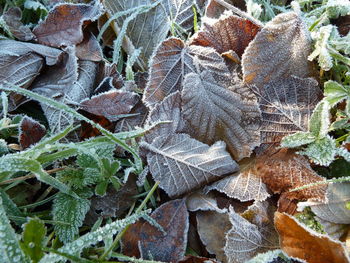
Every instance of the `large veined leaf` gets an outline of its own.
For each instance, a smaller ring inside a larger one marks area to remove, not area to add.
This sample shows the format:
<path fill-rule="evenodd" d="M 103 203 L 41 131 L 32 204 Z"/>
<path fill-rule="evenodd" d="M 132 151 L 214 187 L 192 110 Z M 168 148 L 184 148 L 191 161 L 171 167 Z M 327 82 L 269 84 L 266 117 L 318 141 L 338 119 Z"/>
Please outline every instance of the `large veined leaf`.
<path fill-rule="evenodd" d="M 254 38 L 259 31 L 260 27 L 248 20 L 232 15 L 223 15 L 217 20 L 212 20 L 204 21 L 201 30 L 192 37 L 191 43 L 196 45 L 212 47 L 221 54 L 231 50 L 241 56 L 248 45 Z"/>
<path fill-rule="evenodd" d="M 258 201 L 262 201 L 270 196 L 267 187 L 263 182 L 256 169 L 255 160 L 252 160 L 248 163 L 241 164 L 241 168 L 240 171 L 232 175 L 226 177 L 216 182 L 209 186 L 205 187 L 205 191 L 208 192 L 214 190 L 224 193 L 229 197 L 238 199 L 243 202 L 253 200 Z"/>
<path fill-rule="evenodd" d="M 130 44 L 123 46 L 130 56 L 135 48 L 142 48 L 140 58 L 145 68 L 148 61 L 153 52 L 154 48 L 165 39 L 169 31 L 173 28 L 178 26 L 189 31 L 193 24 L 192 0 L 161 0 L 159 4 L 152 8 L 147 12 L 137 15 L 129 24 L 126 31 L 126 36 L 130 41 L 134 48 L 130 48 Z M 122 11 L 133 9 L 148 5 L 148 6 L 154 3 L 154 1 L 134 0 L 130 1 L 126 0 L 106 0 L 102 3 L 106 8 L 109 16 L 113 16 Z M 116 19 L 117 30 L 120 31 L 128 16 L 124 15 Z"/>
<path fill-rule="evenodd" d="M 211 146 L 202 143 L 192 138 L 186 134 L 174 134 L 172 137 L 164 136 L 156 138 L 151 144 L 144 142 L 141 143 L 141 147 L 148 151 L 147 158 L 151 174 L 155 180 L 160 182 L 160 187 L 165 190 L 170 197 L 177 196 L 191 191 L 200 187 L 205 184 L 218 179 L 222 176 L 238 170 L 238 165 L 231 158 L 229 154 L 225 150 L 225 143 L 221 141 L 217 142 Z"/>
<path fill-rule="evenodd" d="M 182 92 L 182 113 L 184 118 L 191 127 L 193 131 L 192 136 L 199 140 L 210 144 L 218 140 L 222 140 L 226 142 L 228 149 L 238 161 L 245 157 L 249 157 L 252 151 L 255 147 L 260 145 L 260 134 L 259 130 L 260 124 L 260 111 L 255 96 L 252 91 L 239 80 L 237 76 L 233 76 L 232 86 L 228 88 L 220 85 L 209 71 L 204 71 L 200 74 L 192 73 L 186 75 Z M 227 78 L 228 85 L 232 82 Z"/>
<path fill-rule="evenodd" d="M 299 77 L 307 77 L 310 75 L 309 62 L 307 59 L 311 51 L 311 39 L 305 25 L 299 15 L 293 12 L 283 13 L 275 17 L 272 21 L 268 22 L 265 26 L 256 36 L 246 49 L 242 58 L 243 73 L 244 81 L 249 84 L 253 84 L 261 88 L 270 81 L 282 79 L 293 74 Z"/>
<path fill-rule="evenodd" d="M 262 144 L 271 144 L 278 143 L 283 136 L 300 131 L 308 131 L 309 122 L 312 112 L 322 95 L 322 93 L 318 86 L 317 82 L 311 78 L 304 79 L 293 76 L 270 82 L 261 89 L 254 89 L 258 98 L 260 110 L 262 114 L 261 139 Z"/>
<path fill-rule="evenodd" d="M 151 106 L 163 100 L 168 95 L 171 93 L 181 89 L 185 75 L 192 72 L 202 71 L 206 69 L 212 73 L 214 77 L 229 77 L 229 72 L 221 56 L 211 48 L 192 45 L 193 46 L 188 46 L 181 40 L 177 38 L 169 38 L 163 42 L 157 49 L 152 59 L 149 80 L 144 95 L 144 100 L 147 105 Z"/>

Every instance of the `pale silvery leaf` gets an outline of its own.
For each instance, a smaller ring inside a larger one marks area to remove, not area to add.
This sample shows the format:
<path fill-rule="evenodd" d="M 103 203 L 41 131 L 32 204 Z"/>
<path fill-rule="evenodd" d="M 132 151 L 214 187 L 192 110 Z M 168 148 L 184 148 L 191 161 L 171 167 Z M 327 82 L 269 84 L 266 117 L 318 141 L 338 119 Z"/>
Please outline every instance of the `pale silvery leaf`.
<path fill-rule="evenodd" d="M 171 198 L 191 191 L 220 178 L 224 175 L 226 175 L 238 170 L 238 165 L 231 158 L 229 154 L 225 150 L 225 143 L 221 141 L 217 142 L 211 146 L 202 143 L 192 138 L 186 134 L 175 134 L 171 136 L 164 136 L 154 139 L 151 144 L 143 142 L 139 146 L 148 151 L 147 158 L 151 174 L 155 180 L 160 182 L 159 186 L 166 191 Z"/>
<path fill-rule="evenodd" d="M 209 186 L 206 186 L 204 190 L 207 192 L 214 190 L 224 193 L 229 197 L 238 199 L 243 202 L 253 200 L 258 201 L 262 201 L 270 196 L 268 190 L 266 186 L 263 182 L 256 169 L 254 160 L 249 161 L 251 162 L 241 164 L 241 170 L 234 174 L 226 177 L 216 182 Z"/>
<path fill-rule="evenodd" d="M 149 106 L 154 106 L 154 104 L 160 102 L 169 94 L 178 90 L 181 90 L 184 80 L 186 74 L 199 71 L 207 70 L 213 74 L 215 78 L 224 77 L 229 77 L 229 72 L 222 57 L 212 48 L 196 46 L 187 46 L 182 40 L 172 37 L 162 42 L 155 52 L 150 63 L 150 73 L 143 100 Z"/>
<path fill-rule="evenodd" d="M 328 166 L 334 161 L 336 154 L 337 156 L 338 151 L 335 140 L 332 138 L 328 136 L 325 137 L 317 140 L 310 144 L 303 150 L 298 152 L 298 154 L 305 155 L 312 160 L 315 164 L 323 166 Z"/>
<path fill-rule="evenodd" d="M 192 73 L 186 75 L 182 92 L 182 113 L 184 118 L 190 126 L 192 131 L 192 136 L 199 140 L 210 144 L 218 140 L 222 140 L 226 143 L 231 154 L 238 160 L 249 156 L 254 148 L 260 145 L 260 112 L 255 95 L 237 76 L 233 76 L 232 85 L 230 79 L 227 79 L 227 86 L 220 85 L 209 71 L 204 71 L 200 74 Z"/>
<path fill-rule="evenodd" d="M 323 100 L 317 104 L 311 116 L 309 129 L 312 134 L 316 137 L 320 139 L 321 139 L 327 136 L 330 123 L 330 114 L 329 112 L 330 108 L 329 104 L 327 100 Z"/>
<path fill-rule="evenodd" d="M 294 75 L 300 77 L 308 77 L 310 73 L 309 63 L 307 58 L 311 51 L 311 38 L 300 16 L 293 12 L 278 14 L 272 21 L 268 22 L 265 26 L 256 36 L 246 49 L 242 58 L 243 78 L 246 83 L 255 85 L 260 89 L 266 84 L 271 81 L 278 80 Z"/>
<path fill-rule="evenodd" d="M 323 229 L 331 238 L 335 239 L 339 239 L 345 234 L 348 232 L 348 224 L 339 224 L 331 222 L 327 220 L 324 220 L 317 216 L 315 216 L 315 219 L 322 225 Z M 306 203 L 308 203 L 307 201 Z"/>
<path fill-rule="evenodd" d="M 308 131 L 309 122 L 312 111 L 320 99 L 322 93 L 318 86 L 318 84 L 314 79 L 310 78 L 304 79 L 293 76 L 291 77 L 271 82 L 263 87 L 261 90 L 255 89 L 262 114 L 261 140 L 263 144 L 272 144 L 280 141 L 283 136 L 295 133 L 300 131 L 304 132 Z"/>
<path fill-rule="evenodd" d="M 311 205 L 310 203 L 311 210 L 315 213 L 317 217 L 321 218 L 323 220 L 339 224 L 350 224 L 350 210 L 345 206 L 350 200 L 350 182 L 343 182 L 341 183 L 330 183 L 328 186 L 326 195 L 327 199 L 326 203 L 319 202 L 315 202 Z"/>
<path fill-rule="evenodd" d="M 289 135 L 283 138 L 280 145 L 282 146 L 280 147 L 292 148 L 296 148 L 313 142 L 317 139 L 316 138 L 312 133 L 308 132 L 296 132 L 296 133 Z"/>

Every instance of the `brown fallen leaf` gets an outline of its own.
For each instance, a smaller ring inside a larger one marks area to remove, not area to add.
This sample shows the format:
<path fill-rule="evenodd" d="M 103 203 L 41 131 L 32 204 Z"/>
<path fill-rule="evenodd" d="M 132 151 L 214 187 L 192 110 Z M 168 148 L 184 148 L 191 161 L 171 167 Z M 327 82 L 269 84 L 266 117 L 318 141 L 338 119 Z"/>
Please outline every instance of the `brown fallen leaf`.
<path fill-rule="evenodd" d="M 102 6 L 99 4 L 95 5 L 79 4 L 67 4 L 65 3 L 56 5 L 49 13 L 45 20 L 40 23 L 32 30 L 39 43 L 53 47 L 70 46 L 75 45 L 83 41 L 83 37 L 82 26 L 84 22 L 96 20 L 102 13 Z"/>
<path fill-rule="evenodd" d="M 25 116 L 22 120 L 20 124 L 19 135 L 19 140 L 22 151 L 23 150 L 40 141 L 46 134 L 46 128 L 38 122 L 27 116 Z"/>
<path fill-rule="evenodd" d="M 103 57 L 102 51 L 101 47 L 96 38 L 91 32 L 87 31 L 85 32 L 84 33 L 84 37 L 83 41 L 76 45 L 76 55 L 79 59 L 83 60 L 87 60 L 97 62 L 102 61 Z"/>
<path fill-rule="evenodd" d="M 187 256 L 182 259 L 183 260 L 178 261 L 178 263 L 218 263 L 218 261 L 214 260 L 216 259 L 202 257 L 194 256 Z"/>
<path fill-rule="evenodd" d="M 299 15 L 294 12 L 283 13 L 278 15 L 265 25 L 246 49 L 242 57 L 243 77 L 245 83 L 255 85 L 260 89 L 269 82 L 275 80 L 279 80 L 292 75 L 299 77 L 309 77 L 311 73 L 310 63 L 307 58 L 311 52 L 311 38 L 306 26 Z"/>
<path fill-rule="evenodd" d="M 328 236 L 319 234 L 312 230 L 307 228 L 291 216 L 283 213 L 275 212 L 275 226 L 279 234 L 281 248 L 290 256 L 305 260 L 309 263 L 348 263 L 350 259 L 343 243 L 332 239 Z"/>
<path fill-rule="evenodd" d="M 224 12 L 228 10 L 228 8 L 227 8 L 220 3 L 215 0 L 208 0 L 206 4 L 205 12 L 205 16 L 211 18 L 219 18 Z M 246 10 L 246 6 L 245 1 L 239 0 L 225 0 L 225 2 L 240 9 L 244 11 Z"/>
<path fill-rule="evenodd" d="M 217 52 L 221 54 L 232 50 L 241 57 L 245 49 L 248 45 L 254 38 L 259 31 L 261 27 L 257 25 L 246 19 L 233 15 L 228 15 L 226 14 L 221 16 L 218 20 L 213 20 L 203 21 L 202 27 L 200 31 L 193 36 L 190 41 L 190 44 L 198 45 L 203 46 L 210 47 L 214 48 Z"/>
<path fill-rule="evenodd" d="M 2 17 L 5 22 L 7 27 L 13 36 L 17 38 L 18 40 L 23 41 L 29 41 L 33 39 L 35 37 L 30 28 L 29 25 L 24 25 L 21 20 L 22 16 L 22 12 L 20 8 L 18 7 L 10 7 L 2 16 Z"/>
<path fill-rule="evenodd" d="M 189 226 L 189 217 L 186 206 L 186 203 L 184 199 L 176 199 L 178 200 L 173 200 L 166 203 L 157 208 L 150 216 L 162 227 L 165 232 L 161 231 L 147 222 L 142 225 L 141 234 L 139 242 L 139 247 L 142 258 L 170 262 L 177 262 L 184 257 L 187 244 L 187 234 Z"/>
<path fill-rule="evenodd" d="M 123 236 L 121 240 L 121 245 L 122 253 L 125 255 L 132 257 L 140 258 L 141 257 L 138 245 L 140 239 L 142 226 L 146 222 L 142 219 L 131 225 L 130 226 L 127 230 Z"/>

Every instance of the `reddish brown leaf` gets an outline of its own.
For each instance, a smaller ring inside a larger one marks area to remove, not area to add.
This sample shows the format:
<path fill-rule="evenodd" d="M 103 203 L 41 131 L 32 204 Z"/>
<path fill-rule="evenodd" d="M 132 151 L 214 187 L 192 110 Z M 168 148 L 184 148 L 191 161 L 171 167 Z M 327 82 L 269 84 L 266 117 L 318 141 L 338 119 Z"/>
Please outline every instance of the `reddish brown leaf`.
<path fill-rule="evenodd" d="M 310 229 L 307 228 L 299 223 L 292 217 L 283 213 L 275 212 L 275 226 L 280 236 L 280 246 L 289 256 L 299 258 L 305 260 L 309 263 L 348 263 L 350 259 L 347 254 L 345 247 L 340 241 L 333 240 L 328 236 L 319 234 Z"/>
<path fill-rule="evenodd" d="M 312 187 L 297 191 L 289 192 L 288 191 L 307 184 L 324 180 L 324 179 L 315 172 L 310 166 L 308 160 L 304 157 L 296 154 L 292 150 L 282 149 L 280 150 L 267 154 L 259 158 L 257 162 L 257 170 L 263 181 L 274 193 L 286 193 L 286 197 L 291 200 L 300 200 L 313 199 L 322 200 L 324 199 L 326 187 L 324 185 Z"/>
<path fill-rule="evenodd" d="M 223 11 L 229 10 L 215 0 L 209 0 L 207 4 L 205 12 L 205 16 L 212 18 L 218 18 L 225 12 Z M 245 11 L 246 9 L 245 1 L 239 0 L 226 0 L 223 2 L 225 2 L 233 6 L 237 7 L 242 10 Z"/>
<path fill-rule="evenodd" d="M 24 41 L 28 41 L 33 40 L 34 36 L 30 29 L 29 25 L 24 25 L 21 21 L 22 16 L 22 12 L 20 8 L 18 7 L 11 7 L 3 14 L 3 18 L 6 23 L 6 25 L 11 33 L 19 40 Z"/>
<path fill-rule="evenodd" d="M 131 225 L 130 226 L 125 233 L 122 238 L 121 243 L 122 253 L 125 255 L 132 257 L 140 258 L 140 252 L 138 247 L 138 243 L 140 239 L 142 225 L 146 222 L 142 219 Z"/>
<path fill-rule="evenodd" d="M 186 257 L 179 261 L 178 263 L 217 263 L 219 262 L 214 259 L 210 258 L 199 257 L 197 256 L 186 256 Z"/>
<path fill-rule="evenodd" d="M 223 14 L 220 19 L 210 23 L 211 20 L 203 24 L 202 29 L 191 39 L 191 44 L 214 48 L 218 52 L 221 54 L 227 52 L 231 50 L 238 54 L 241 57 L 245 49 L 261 28 L 259 26 L 246 19 L 241 18 L 237 16 L 232 15 L 228 16 Z"/>
<path fill-rule="evenodd" d="M 120 119 L 120 115 L 129 113 L 139 100 L 139 96 L 135 93 L 131 92 L 116 90 L 111 90 L 111 91 L 99 94 L 94 96 L 90 99 L 84 100 L 80 103 L 80 109 L 96 115 L 103 116 L 112 122 Z"/>
<path fill-rule="evenodd" d="M 46 135 L 46 128 L 38 122 L 29 117 L 25 116 L 22 120 L 20 124 L 20 130 L 19 139 L 20 145 L 22 149 L 25 149 L 38 142 Z"/>
<path fill-rule="evenodd" d="M 70 46 L 80 43 L 83 39 L 82 25 L 85 21 L 96 20 L 102 13 L 100 4 L 95 6 L 84 4 L 58 4 L 49 13 L 45 20 L 35 27 L 33 31 L 39 43 L 55 47 Z"/>
<path fill-rule="evenodd" d="M 82 126 L 79 137 L 82 140 L 101 135 L 101 133 L 99 130 L 88 123 L 82 120 L 81 124 Z M 99 116 L 85 112 L 82 114 L 100 125 L 106 129 L 113 131 L 115 125 L 106 118 L 102 116 Z"/>
<path fill-rule="evenodd" d="M 87 60 L 97 62 L 101 61 L 103 58 L 102 50 L 98 42 L 93 34 L 87 31 L 88 32 L 84 33 L 84 37 L 83 41 L 76 46 L 76 55 L 79 59 L 83 60 Z"/>
<path fill-rule="evenodd" d="M 184 257 L 187 244 L 187 234 L 189 226 L 188 212 L 186 206 L 185 199 L 178 199 L 167 202 L 155 210 L 151 215 L 151 216 L 157 223 L 163 227 L 165 234 L 154 226 L 146 223 L 142 226 L 141 235 L 139 246 L 142 258 L 145 259 L 150 259 L 169 262 L 177 262 Z"/>

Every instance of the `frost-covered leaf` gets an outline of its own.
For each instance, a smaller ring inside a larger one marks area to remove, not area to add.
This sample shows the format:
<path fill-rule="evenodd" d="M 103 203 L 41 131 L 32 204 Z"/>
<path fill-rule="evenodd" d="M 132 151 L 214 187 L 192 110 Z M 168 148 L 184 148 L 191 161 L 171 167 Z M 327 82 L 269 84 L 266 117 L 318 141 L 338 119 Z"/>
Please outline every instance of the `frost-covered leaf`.
<path fill-rule="evenodd" d="M 319 234 L 312 230 L 307 228 L 300 223 L 293 217 L 283 213 L 275 212 L 275 226 L 280 236 L 280 243 L 282 250 L 292 257 L 300 258 L 310 263 L 318 263 L 322 262 L 337 263 L 346 263 L 350 260 L 344 245 L 340 242 L 332 239 L 326 235 Z"/>
<path fill-rule="evenodd" d="M 311 51 L 311 38 L 300 16 L 293 12 L 278 14 L 272 21 L 268 22 L 246 49 L 242 57 L 243 77 L 244 81 L 248 84 L 254 84 L 260 89 L 266 84 L 272 81 L 279 80 L 294 75 L 300 77 L 308 77 L 310 73 L 309 63 L 307 58 Z"/>
<path fill-rule="evenodd" d="M 228 213 L 221 213 L 214 211 L 199 211 L 196 216 L 197 222 L 198 233 L 201 240 L 205 246 L 207 251 L 212 254 L 215 254 L 217 259 L 223 262 L 227 260 L 223 249 L 225 245 L 225 234 L 230 230 L 232 226 L 229 217 Z"/>
<path fill-rule="evenodd" d="M 186 134 L 174 134 L 172 137 L 164 136 L 156 138 L 151 144 L 142 141 L 140 146 L 147 150 L 147 159 L 150 169 L 151 174 L 156 181 L 160 181 L 160 187 L 165 190 L 170 197 L 177 196 L 191 191 L 220 178 L 222 176 L 234 172 L 238 170 L 238 165 L 231 158 L 229 154 L 225 150 L 225 143 L 221 141 L 217 142 L 211 146 L 202 143 L 192 138 Z"/>
<path fill-rule="evenodd" d="M 339 239 L 347 233 L 349 229 L 349 225 L 347 224 L 339 224 L 331 222 L 327 220 L 324 220 L 317 216 L 315 216 L 315 219 L 321 224 L 323 229 L 331 238 L 335 239 Z M 311 206 L 313 205 L 312 203 Z"/>
<path fill-rule="evenodd" d="M 166 37 L 171 30 L 178 27 L 182 28 L 186 31 L 192 29 L 193 21 L 192 0 L 161 0 L 156 6 L 147 11 L 136 16 L 136 18 L 132 19 L 126 29 L 126 36 L 130 43 L 126 40 L 124 40 L 123 47 L 127 52 L 131 56 L 134 50 L 142 47 L 142 51 L 140 57 L 141 63 L 145 69 L 148 61 L 154 50 Z M 147 0 L 135 0 L 131 1 L 125 0 L 116 0 L 118 1 L 105 0 L 103 3 L 108 13 L 111 17 L 123 11 L 139 8 L 143 6 L 149 6 L 155 3 L 155 1 Z M 116 19 L 115 31 L 119 34 L 121 33 L 123 25 L 130 15 L 124 15 Z"/>
<path fill-rule="evenodd" d="M 248 220 L 234 212 L 231 208 L 229 215 L 232 228 L 226 233 L 226 242 L 224 250 L 229 262 L 236 263 L 244 262 L 250 259 L 259 253 L 278 248 L 278 237 L 271 220 L 268 218 L 264 218 L 261 222 L 259 218 L 261 211 L 257 212 L 253 212 L 254 223 L 249 222 Z"/>
<path fill-rule="evenodd" d="M 199 191 L 197 191 L 187 197 L 186 200 L 187 209 L 192 212 L 199 211 L 215 211 L 221 213 L 223 213 L 227 211 L 224 209 L 220 209 L 215 198 L 209 194 L 204 194 Z"/>
<path fill-rule="evenodd" d="M 256 170 L 255 160 L 250 160 L 240 164 L 241 168 L 240 171 L 232 175 L 226 177 L 216 182 L 209 186 L 205 186 L 205 192 L 208 192 L 214 190 L 224 193 L 229 197 L 238 199 L 243 202 L 253 200 L 258 201 L 262 201 L 270 196 L 267 188 L 259 174 Z"/>
<path fill-rule="evenodd" d="M 225 14 L 217 20 L 212 20 L 204 21 L 201 30 L 192 37 L 190 44 L 198 45 L 203 46 L 210 47 L 214 48 L 217 52 L 221 54 L 228 51 L 232 50 L 241 57 L 245 49 L 248 45 L 254 38 L 259 31 L 261 27 L 257 25 L 246 19 L 233 15 L 227 15 Z"/>
<path fill-rule="evenodd" d="M 326 137 L 317 140 L 308 145 L 307 147 L 297 153 L 303 155 L 304 155 L 311 159 L 314 163 L 320 165 L 324 166 L 328 166 L 334 161 L 335 157 L 338 153 L 338 149 L 336 146 L 336 142 L 334 139 L 327 135 Z"/>
<path fill-rule="evenodd" d="M 226 3 L 239 8 L 239 9 L 244 10 L 246 9 L 246 5 L 244 1 L 238 0 L 231 0 L 219 1 L 221 2 L 214 0 L 207 0 L 209 1 L 204 1 L 206 2 L 205 13 L 205 17 L 212 18 L 219 18 L 225 11 L 230 10 L 227 8 L 227 4 L 225 7 L 222 3 Z M 199 1 L 201 0 L 197 0 L 197 2 Z"/>
<path fill-rule="evenodd" d="M 282 149 L 271 154 L 267 154 L 258 159 L 257 164 L 257 170 L 263 181 L 268 187 L 271 190 L 275 193 L 283 193 L 291 200 L 295 199 L 298 200 L 314 199 L 319 200 L 324 200 L 325 190 L 324 185 L 312 187 L 297 191 L 289 192 L 289 190 L 308 184 L 324 180 L 324 178 L 318 175 L 311 167 L 308 161 L 305 157 L 295 154 L 293 151 Z"/>
<path fill-rule="evenodd" d="M 324 83 L 324 91 L 326 98 L 326 99 L 329 103 L 331 107 L 342 101 L 346 99 L 350 99 L 350 87 L 348 86 L 344 86 L 334 81 L 330 80 Z"/>
<path fill-rule="evenodd" d="M 260 145 L 260 134 L 259 129 L 261 116 L 255 96 L 251 90 L 241 82 L 237 76 L 232 76 L 232 82 L 227 78 L 227 86 L 223 86 L 219 84 L 211 73 L 207 71 L 203 71 L 200 75 L 195 73 L 191 73 L 186 75 L 182 92 L 182 113 L 184 118 L 190 126 L 191 133 L 193 137 L 203 142 L 210 144 L 218 140 L 223 140 L 227 145 L 228 149 L 235 159 L 239 160 L 245 157 L 249 157 L 252 151 L 255 147 Z"/>
<path fill-rule="evenodd" d="M 262 115 L 261 140 L 263 144 L 271 144 L 278 143 L 283 136 L 301 131 L 305 132 L 308 131 L 309 122 L 312 111 L 320 99 L 322 93 L 315 80 L 310 78 L 304 79 L 293 76 L 292 77 L 284 78 L 271 82 L 266 85 L 260 90 L 254 89 L 257 95 L 260 108 Z"/>
<path fill-rule="evenodd" d="M 187 234 L 189 226 L 189 216 L 184 199 L 178 199 L 167 202 L 156 209 L 150 216 L 162 227 L 164 231 L 161 231 L 147 222 L 144 223 L 141 229 L 141 234 L 139 242 L 139 247 L 141 258 L 161 261 L 166 262 L 177 262 L 184 257 L 187 245 Z"/>
<path fill-rule="evenodd" d="M 23 251 L 25 251 L 26 255 L 30 256 L 31 259 L 34 263 L 39 262 L 40 259 L 44 256 L 44 252 L 42 250 L 44 246 L 45 248 L 45 238 L 47 230 L 45 226 L 44 222 L 36 218 L 34 219 L 30 219 L 25 225 L 24 223 L 24 227 L 22 235 L 22 241 L 20 244 Z"/>
<path fill-rule="evenodd" d="M 129 113 L 139 100 L 139 95 L 133 92 L 116 90 L 115 89 L 110 91 L 96 95 L 89 99 L 82 100 L 80 104 L 80 109 L 96 115 L 103 116 L 112 122 L 120 119 L 120 115 L 127 114 Z"/>
<path fill-rule="evenodd" d="M 73 4 L 67 3 L 56 5 L 49 13 L 45 20 L 40 23 L 34 28 L 33 32 L 39 43 L 53 47 L 70 46 L 75 45 L 82 42 L 83 38 L 82 26 L 84 22 L 96 20 L 102 13 L 102 9 L 101 5 Z"/>
<path fill-rule="evenodd" d="M 31 262 L 24 254 L 19 245 L 18 238 L 13 228 L 12 228 L 3 206 L 3 201 L 0 195 L 0 248 L 1 260 L 4 262 L 20 262 L 27 263 Z"/>
<path fill-rule="evenodd" d="M 21 120 L 20 127 L 19 140 L 21 148 L 25 149 L 38 142 L 45 136 L 46 132 L 46 128 L 38 122 L 27 116 L 26 116 Z"/>
<path fill-rule="evenodd" d="M 229 77 L 229 72 L 221 56 L 212 48 L 196 46 L 195 45 L 187 46 L 182 40 L 172 37 L 162 42 L 156 50 L 150 63 L 150 71 L 149 80 L 145 91 L 143 100 L 148 106 L 152 106 L 156 103 L 162 101 L 165 97 L 171 93 L 181 89 L 184 81 L 185 75 L 192 72 L 207 70 L 215 77 Z"/>
<path fill-rule="evenodd" d="M 326 137 L 328 133 L 328 129 L 330 124 L 330 115 L 329 111 L 330 109 L 329 104 L 327 100 L 323 100 L 317 104 L 311 116 L 309 125 L 310 125 L 309 129 L 310 131 L 316 138 L 321 139 Z"/>
<path fill-rule="evenodd" d="M 81 60 L 87 60 L 91 61 L 98 62 L 102 61 L 103 57 L 102 49 L 96 38 L 91 32 L 87 31 L 84 34 L 84 38 L 82 42 L 77 45 L 76 46 L 76 56 Z"/>
<path fill-rule="evenodd" d="M 21 20 L 22 16 L 22 12 L 20 8 L 18 7 L 10 7 L 2 16 L 2 17 L 6 23 L 7 26 L 12 35 L 21 41 L 28 41 L 32 40 L 35 36 L 34 35 L 31 31 L 29 25 L 24 25 Z"/>
<path fill-rule="evenodd" d="M 53 203 L 53 207 L 52 211 L 53 215 L 53 220 L 63 222 L 67 224 L 55 224 L 55 231 L 59 238 L 62 242 L 67 243 L 73 241 L 75 237 L 78 233 L 79 228 L 82 224 L 86 214 L 90 207 L 90 201 L 86 199 L 82 198 L 75 198 L 65 194 L 59 193 L 56 197 Z"/>
<path fill-rule="evenodd" d="M 288 148 L 296 148 L 313 142 L 317 139 L 316 138 L 312 133 L 308 132 L 297 132 L 295 133 L 282 138 L 281 143 L 281 147 Z"/>
<path fill-rule="evenodd" d="M 148 133 L 144 137 L 145 140 L 150 143 L 156 138 L 160 136 L 168 135 L 170 136 L 176 132 L 180 131 L 182 121 L 181 110 L 181 97 L 180 92 L 174 92 L 166 97 L 161 103 L 155 105 L 155 106 L 150 112 L 144 125 L 150 125 L 157 122 L 162 121 L 171 121 L 171 123 L 165 123 L 158 125 Z"/>

